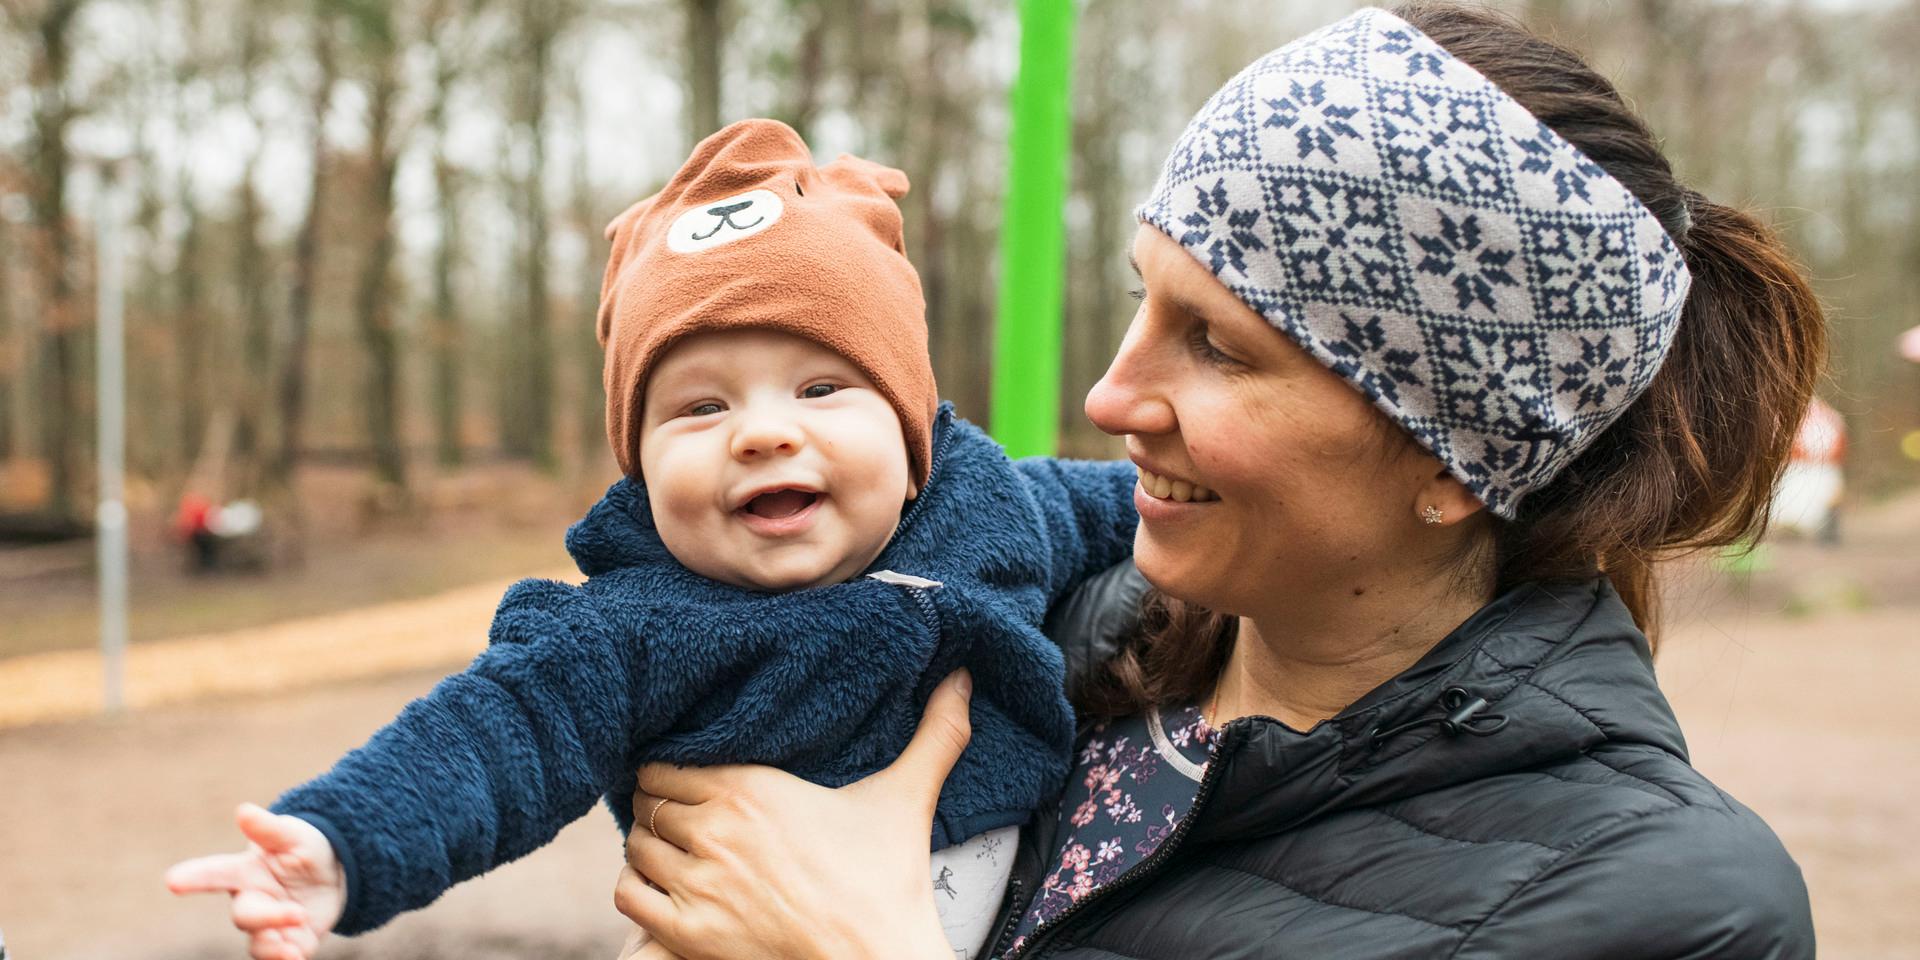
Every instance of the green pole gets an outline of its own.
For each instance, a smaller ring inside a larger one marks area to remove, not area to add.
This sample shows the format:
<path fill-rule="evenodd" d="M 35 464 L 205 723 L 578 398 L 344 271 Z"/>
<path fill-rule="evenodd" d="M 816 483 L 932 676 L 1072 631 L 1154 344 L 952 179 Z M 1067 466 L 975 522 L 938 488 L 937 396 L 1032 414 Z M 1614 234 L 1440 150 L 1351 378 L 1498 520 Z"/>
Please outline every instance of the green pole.
<path fill-rule="evenodd" d="M 1074 0 L 1020 0 L 1020 59 L 1013 91 L 1007 186 L 1000 246 L 1000 280 L 996 313 L 990 419 L 993 434 L 1013 457 L 1055 453 L 1058 433 L 1064 278 L 1064 215 L 1071 131 L 1070 88 Z"/>

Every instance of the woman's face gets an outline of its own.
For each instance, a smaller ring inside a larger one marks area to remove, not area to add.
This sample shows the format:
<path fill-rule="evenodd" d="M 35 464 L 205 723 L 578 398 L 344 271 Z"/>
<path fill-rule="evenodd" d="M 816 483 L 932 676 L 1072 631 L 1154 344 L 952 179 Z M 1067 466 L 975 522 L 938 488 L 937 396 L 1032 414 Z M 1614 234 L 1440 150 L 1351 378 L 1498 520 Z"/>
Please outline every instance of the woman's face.
<path fill-rule="evenodd" d="M 1125 437 L 1130 457 L 1143 472 L 1134 496 L 1142 518 L 1136 541 L 1136 561 L 1144 576 L 1170 595 L 1225 613 L 1256 618 L 1325 608 L 1327 598 L 1356 597 L 1435 564 L 1439 538 L 1421 523 L 1421 509 L 1437 487 L 1452 487 L 1440 462 L 1414 443 L 1361 395 L 1243 303 L 1177 243 L 1145 224 L 1137 233 L 1131 252 L 1144 288 L 1142 302 L 1107 373 L 1087 395 L 1085 413 L 1104 432 Z"/>

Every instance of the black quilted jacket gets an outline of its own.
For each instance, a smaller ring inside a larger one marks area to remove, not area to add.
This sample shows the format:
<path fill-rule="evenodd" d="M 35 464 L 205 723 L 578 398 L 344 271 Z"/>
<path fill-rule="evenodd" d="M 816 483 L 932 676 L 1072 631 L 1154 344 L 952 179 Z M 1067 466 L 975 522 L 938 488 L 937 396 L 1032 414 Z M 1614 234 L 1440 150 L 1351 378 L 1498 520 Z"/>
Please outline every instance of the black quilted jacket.
<path fill-rule="evenodd" d="M 1154 855 L 1110 886 L 1035 931 L 1018 958 L 1205 958 L 1557 958 L 1809 958 L 1815 955 L 1808 897 L 1798 868 L 1763 820 L 1691 769 L 1677 722 L 1656 684 L 1646 642 L 1612 588 L 1599 581 L 1521 586 L 1484 608 L 1412 668 L 1306 734 L 1269 719 L 1245 717 L 1226 726 L 1191 813 Z M 1113 608 L 1096 589 L 1073 599 L 1057 616 L 1080 623 L 1053 633 L 1067 648 L 1070 669 L 1092 669 L 1112 646 Z M 996 955 L 1051 860 L 1057 811 L 1042 811 L 1023 835 Z M 1137 594 L 1137 573 L 1110 577 L 1112 593 Z"/>

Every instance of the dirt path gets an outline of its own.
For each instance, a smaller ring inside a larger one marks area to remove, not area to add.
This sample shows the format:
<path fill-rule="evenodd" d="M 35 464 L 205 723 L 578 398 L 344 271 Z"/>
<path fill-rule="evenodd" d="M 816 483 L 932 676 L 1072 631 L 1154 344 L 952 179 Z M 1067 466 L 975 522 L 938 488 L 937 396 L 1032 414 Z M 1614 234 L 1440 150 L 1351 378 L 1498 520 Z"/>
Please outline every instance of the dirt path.
<path fill-rule="evenodd" d="M 512 578 L 461 588 L 420 600 L 393 602 L 254 628 L 135 645 L 127 651 L 125 688 L 128 706 L 134 710 L 229 695 L 262 695 L 369 677 L 381 677 L 414 670 L 457 667 L 484 647 L 491 615 Z M 0 659 L 0 729 L 99 715 L 104 693 L 102 657 L 96 650 L 69 650 Z M 544 573 L 548 578 L 578 581 L 577 572 L 557 569 Z"/>
<path fill-rule="evenodd" d="M 175 858 L 236 845 L 227 812 L 240 799 L 264 800 L 329 763 L 432 684 L 433 673 L 209 705 L 156 708 L 124 723 L 98 720 L 0 732 L 0 770 L 5 812 L 0 821 L 0 922 L 13 956 L 27 960 L 177 960 L 238 956 L 223 926 L 223 904 L 211 898 L 178 902 L 160 889 L 159 872 Z M 1769 820 L 1804 867 L 1826 958 L 1837 960 L 1912 957 L 1920 938 L 1920 803 L 1920 709 L 1910 691 L 1920 658 L 1911 608 L 1791 621 L 1776 617 L 1722 617 L 1676 629 L 1661 657 L 1660 673 L 1687 730 L 1698 767 Z M 608 819 L 598 812 L 565 832 L 554 846 L 449 894 L 443 901 L 370 937 L 336 943 L 327 956 L 372 958 L 609 957 L 621 930 L 607 903 L 620 852 Z"/>
<path fill-rule="evenodd" d="M 0 922 L 11 957 L 20 960 L 229 960 L 245 953 L 225 921 L 225 902 L 217 897 L 173 898 L 160 885 L 163 868 L 179 858 L 240 847 L 230 810 L 241 799 L 269 802 L 278 792 L 325 767 L 432 685 L 438 674 L 416 673 L 375 682 L 209 705 L 161 708 L 125 722 L 96 720 L 0 733 Z M 564 832 L 557 842 L 531 857 L 454 890 L 440 902 L 363 939 L 334 941 L 323 957 L 401 960 L 611 959 L 622 940 L 622 920 L 610 909 L 612 882 L 620 863 L 620 839 L 606 813 L 594 813 Z"/>
<path fill-rule="evenodd" d="M 1920 956 L 1920 838 L 1920 698 L 1913 697 L 1913 678 L 1920 675 L 1920 616 L 1906 608 L 1796 620 L 1775 617 L 1717 619 L 1676 629 L 1657 662 L 1662 685 L 1679 715 L 1697 768 L 1768 820 L 1802 868 L 1811 896 L 1822 957 L 1831 960 L 1891 960 Z"/>
<path fill-rule="evenodd" d="M 264 800 L 331 763 L 476 649 L 501 585 L 486 584 L 421 601 L 306 620 L 250 632 L 151 645 L 154 661 L 134 673 L 179 695 L 152 695 L 153 704 L 252 688 L 252 697 L 150 707 L 119 721 L 89 719 L 0 730 L 0 929 L 18 960 L 209 960 L 241 955 L 218 899 L 176 900 L 161 889 L 160 872 L 176 858 L 239 846 L 229 815 L 240 799 Z M 1887 960 L 1920 956 L 1920 750 L 1920 701 L 1911 692 L 1920 664 L 1920 498 L 1877 515 L 1842 552 L 1785 545 L 1743 593 L 1685 583 L 1659 662 L 1662 682 L 1680 715 L 1698 767 L 1772 823 L 1806 872 L 1824 957 L 1832 960 Z M 322 957 L 400 960 L 611 958 L 623 930 L 609 903 L 620 847 L 606 814 L 596 812 L 527 859 L 456 889 L 439 902 L 369 937 L 331 943 Z M 98 687 L 85 665 L 20 658 L 0 663 L 0 711 L 29 698 L 57 715 Z M 355 670 L 413 671 L 340 685 Z M 288 662 L 324 664 L 324 669 L 287 671 Z"/>

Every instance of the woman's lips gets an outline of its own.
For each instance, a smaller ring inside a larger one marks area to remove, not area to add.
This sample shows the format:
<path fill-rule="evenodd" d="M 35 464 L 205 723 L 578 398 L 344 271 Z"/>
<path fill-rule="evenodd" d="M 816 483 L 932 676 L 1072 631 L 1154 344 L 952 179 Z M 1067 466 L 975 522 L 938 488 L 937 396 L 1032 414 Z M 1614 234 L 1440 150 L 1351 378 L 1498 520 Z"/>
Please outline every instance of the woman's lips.
<path fill-rule="evenodd" d="M 1191 502 L 1207 502 L 1217 500 L 1218 496 L 1207 488 L 1188 481 L 1158 475 L 1136 464 L 1140 488 L 1155 499 L 1184 503 Z"/>
<path fill-rule="evenodd" d="M 1139 467 L 1139 480 L 1133 492 L 1134 505 L 1144 523 L 1167 523 L 1193 519 L 1212 509 L 1219 501 L 1218 496 L 1209 490 L 1186 481 L 1173 480 Z"/>

